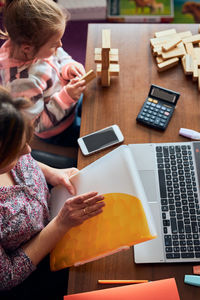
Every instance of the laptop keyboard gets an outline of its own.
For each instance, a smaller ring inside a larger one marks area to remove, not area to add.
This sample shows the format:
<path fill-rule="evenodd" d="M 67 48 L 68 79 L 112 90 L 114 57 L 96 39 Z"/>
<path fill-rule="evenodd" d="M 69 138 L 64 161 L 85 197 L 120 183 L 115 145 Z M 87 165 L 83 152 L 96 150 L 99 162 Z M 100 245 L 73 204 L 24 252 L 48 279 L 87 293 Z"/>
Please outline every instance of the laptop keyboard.
<path fill-rule="evenodd" d="M 194 164 L 193 163 L 191 145 L 177 145 L 175 146 L 157 146 L 156 150 L 158 173 L 160 185 L 161 203 L 162 217 L 164 238 L 166 259 L 185 259 L 200 258 L 200 211 L 197 190 L 197 184 L 195 176 Z"/>

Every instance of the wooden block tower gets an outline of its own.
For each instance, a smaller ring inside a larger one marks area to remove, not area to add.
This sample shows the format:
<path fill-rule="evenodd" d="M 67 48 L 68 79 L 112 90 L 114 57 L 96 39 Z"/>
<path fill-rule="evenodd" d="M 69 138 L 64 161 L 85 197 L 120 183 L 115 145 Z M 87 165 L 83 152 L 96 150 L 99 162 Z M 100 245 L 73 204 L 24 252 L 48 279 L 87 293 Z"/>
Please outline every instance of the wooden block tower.
<path fill-rule="evenodd" d="M 118 49 L 111 49 L 111 31 L 108 29 L 103 29 L 102 32 L 102 48 L 95 48 L 95 61 L 97 64 L 97 75 L 101 75 L 101 82 L 102 86 L 110 86 L 110 77 L 119 75 L 119 68 L 118 59 L 119 61 L 118 54 Z"/>

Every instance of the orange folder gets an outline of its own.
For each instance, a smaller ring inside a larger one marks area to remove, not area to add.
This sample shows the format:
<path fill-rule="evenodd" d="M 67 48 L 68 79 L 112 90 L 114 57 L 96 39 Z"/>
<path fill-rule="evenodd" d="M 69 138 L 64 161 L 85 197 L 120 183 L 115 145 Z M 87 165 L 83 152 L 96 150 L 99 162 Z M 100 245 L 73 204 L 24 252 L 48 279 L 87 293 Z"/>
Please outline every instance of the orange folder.
<path fill-rule="evenodd" d="M 102 299 L 107 300 L 119 300 L 123 299 L 130 300 L 162 300 L 180 300 L 175 280 L 173 277 L 169 279 L 159 280 L 157 281 L 145 283 L 129 285 L 106 289 L 99 290 L 77 294 L 70 295 L 64 296 L 64 300 L 98 300 Z"/>

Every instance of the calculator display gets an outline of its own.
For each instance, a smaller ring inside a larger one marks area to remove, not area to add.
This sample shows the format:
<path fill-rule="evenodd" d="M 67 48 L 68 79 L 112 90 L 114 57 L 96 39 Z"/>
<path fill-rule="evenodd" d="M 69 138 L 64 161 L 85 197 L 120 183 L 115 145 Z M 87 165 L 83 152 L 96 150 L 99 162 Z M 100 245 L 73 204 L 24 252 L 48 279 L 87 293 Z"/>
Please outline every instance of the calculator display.
<path fill-rule="evenodd" d="M 176 95 L 172 93 L 167 91 L 168 90 L 163 90 L 156 87 L 153 87 L 151 91 L 151 96 L 153 96 L 162 100 L 169 101 L 167 102 L 175 103 L 177 97 Z"/>

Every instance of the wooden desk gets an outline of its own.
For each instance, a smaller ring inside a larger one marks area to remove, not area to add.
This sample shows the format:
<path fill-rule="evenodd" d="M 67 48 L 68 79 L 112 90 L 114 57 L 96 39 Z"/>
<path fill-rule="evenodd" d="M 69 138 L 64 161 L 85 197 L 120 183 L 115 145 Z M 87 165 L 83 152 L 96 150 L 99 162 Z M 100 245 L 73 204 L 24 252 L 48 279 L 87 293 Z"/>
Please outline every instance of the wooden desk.
<path fill-rule="evenodd" d="M 200 94 L 197 88 L 197 83 L 193 83 L 191 78 L 184 75 L 181 64 L 173 68 L 162 73 L 158 73 L 156 67 L 154 59 L 151 53 L 150 44 L 150 40 L 153 36 L 154 32 L 171 28 L 176 28 L 178 32 L 191 30 L 193 34 L 198 34 L 198 25 L 180 24 L 182 25 L 166 24 L 89 24 L 86 59 L 86 70 L 95 69 L 94 56 L 94 51 L 95 47 L 101 47 L 101 34 L 103 28 L 111 28 L 111 48 L 119 48 L 120 77 L 112 77 L 110 88 L 102 88 L 99 80 L 95 80 L 88 85 L 83 102 L 81 129 L 81 136 L 116 123 L 120 126 L 125 138 L 124 144 L 134 143 L 155 142 L 189 141 L 178 135 L 179 128 L 184 127 L 200 131 Z M 70 294 L 83 292 L 107 287 L 101 286 L 97 283 L 97 279 L 142 279 L 157 280 L 175 276 L 181 299 L 184 300 L 196 299 L 199 294 L 199 288 L 183 284 L 184 274 L 192 274 L 192 268 L 193 264 L 189 263 L 179 264 L 150 264 L 138 265 L 134 264 L 132 248 L 130 249 L 84 265 L 76 268 L 70 268 L 68 293 Z M 136 124 L 136 117 L 144 100 L 147 96 L 151 82 L 155 84 L 180 92 L 181 95 L 171 121 L 165 132 L 161 132 Z M 80 169 L 113 149 L 111 148 L 89 157 L 83 157 L 79 151 L 78 166 Z"/>

